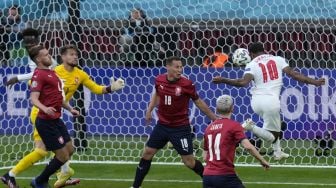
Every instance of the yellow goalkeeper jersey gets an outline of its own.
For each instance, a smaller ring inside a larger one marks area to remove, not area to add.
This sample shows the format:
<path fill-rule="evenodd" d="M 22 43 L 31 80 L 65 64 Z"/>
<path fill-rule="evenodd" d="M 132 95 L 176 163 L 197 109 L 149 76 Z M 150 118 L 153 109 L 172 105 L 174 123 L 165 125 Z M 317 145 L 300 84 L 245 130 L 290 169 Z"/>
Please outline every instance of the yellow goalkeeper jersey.
<path fill-rule="evenodd" d="M 82 84 L 86 87 L 92 92 L 96 94 L 103 94 L 103 90 L 104 86 L 102 86 L 96 83 L 91 79 L 87 73 L 80 69 L 76 67 L 71 72 L 67 71 L 62 64 L 55 67 L 55 71 L 56 73 L 63 82 L 64 84 L 63 88 L 65 93 L 65 97 L 67 102 L 70 100 L 80 84 Z"/>

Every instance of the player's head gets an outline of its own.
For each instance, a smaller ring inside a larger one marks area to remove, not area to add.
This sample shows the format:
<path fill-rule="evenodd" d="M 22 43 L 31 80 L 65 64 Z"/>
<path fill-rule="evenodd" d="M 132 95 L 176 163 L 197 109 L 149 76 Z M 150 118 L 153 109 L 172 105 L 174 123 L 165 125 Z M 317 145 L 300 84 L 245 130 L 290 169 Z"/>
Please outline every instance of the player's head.
<path fill-rule="evenodd" d="M 41 65 L 44 66 L 49 67 L 52 63 L 51 57 L 48 50 L 44 47 L 41 45 L 37 45 L 32 47 L 28 50 L 28 53 L 30 57 L 37 65 L 37 66 Z"/>
<path fill-rule="evenodd" d="M 265 51 L 262 43 L 258 42 L 254 43 L 253 42 L 250 46 L 249 44 L 248 50 L 251 57 L 251 59 L 255 59 L 254 58 L 265 53 Z"/>
<path fill-rule="evenodd" d="M 231 96 L 227 95 L 221 95 L 221 96 L 217 98 L 216 103 L 216 109 L 217 113 L 224 115 L 228 115 L 233 112 L 233 100 Z"/>
<path fill-rule="evenodd" d="M 168 79 L 171 81 L 173 81 L 179 79 L 181 76 L 183 71 L 183 67 L 182 62 L 180 58 L 175 56 L 171 56 L 166 59 L 166 66 L 168 75 Z"/>
<path fill-rule="evenodd" d="M 60 51 L 62 62 L 63 63 L 70 66 L 74 67 L 78 65 L 78 48 L 74 45 L 66 45 L 60 49 Z"/>
<path fill-rule="evenodd" d="M 39 44 L 39 34 L 38 30 L 32 28 L 28 28 L 26 29 L 25 29 L 21 32 L 23 40 L 23 42 L 25 46 L 27 49 L 33 46 L 35 46 Z"/>

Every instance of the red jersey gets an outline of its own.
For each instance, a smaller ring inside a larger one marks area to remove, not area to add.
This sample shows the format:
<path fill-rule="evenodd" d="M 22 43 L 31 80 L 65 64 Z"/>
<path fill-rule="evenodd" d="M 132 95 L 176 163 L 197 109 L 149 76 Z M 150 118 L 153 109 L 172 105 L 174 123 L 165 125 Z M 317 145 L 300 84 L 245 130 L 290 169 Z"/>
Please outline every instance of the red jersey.
<path fill-rule="evenodd" d="M 199 98 L 194 85 L 191 80 L 184 77 L 182 77 L 178 80 L 173 82 L 167 80 L 167 74 L 163 74 L 156 77 L 155 82 L 155 86 L 156 92 L 160 99 L 158 106 L 158 116 L 159 118 L 158 123 L 168 126 L 172 127 L 189 125 L 190 124 L 188 115 L 189 111 L 189 103 L 190 99 L 195 100 Z"/>
<path fill-rule="evenodd" d="M 235 150 L 237 145 L 241 140 L 246 138 L 245 134 L 243 129 L 239 123 L 230 119 L 225 118 L 221 119 L 217 119 L 206 128 L 204 135 L 204 150 L 207 151 L 206 164 L 203 175 L 224 175 L 235 174 L 234 168 L 234 164 Z"/>
<path fill-rule="evenodd" d="M 46 114 L 41 110 L 39 110 L 38 117 L 42 119 L 56 119 L 60 117 L 61 115 L 61 111 L 63 98 L 62 93 L 62 85 L 61 81 L 53 70 L 47 69 L 35 69 L 32 79 L 31 87 L 31 92 L 40 92 L 39 101 L 44 105 L 47 107 L 53 107 L 57 110 L 56 111 L 54 116 L 50 116 Z"/>

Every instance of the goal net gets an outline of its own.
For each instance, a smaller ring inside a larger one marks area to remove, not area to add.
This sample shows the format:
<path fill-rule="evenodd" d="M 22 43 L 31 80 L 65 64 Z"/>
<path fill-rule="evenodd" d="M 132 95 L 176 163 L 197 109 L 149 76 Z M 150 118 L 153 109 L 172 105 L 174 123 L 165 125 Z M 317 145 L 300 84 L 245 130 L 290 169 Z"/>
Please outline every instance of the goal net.
<path fill-rule="evenodd" d="M 154 125 L 145 126 L 144 115 L 152 93 L 155 76 L 165 72 L 163 64 L 165 58 L 172 55 L 180 56 L 185 64 L 184 74 L 194 82 L 201 98 L 214 110 L 216 98 L 222 94 L 232 95 L 235 101 L 234 119 L 241 122 L 250 117 L 261 127 L 263 121 L 251 110 L 249 88 L 238 88 L 225 85 L 215 85 L 211 83 L 212 77 L 216 75 L 232 78 L 241 77 L 245 68 L 233 66 L 230 58 L 235 49 L 247 47 L 250 43 L 258 41 L 263 43 L 268 53 L 285 57 L 292 68 L 312 77 L 326 77 L 326 85 L 319 87 L 304 85 L 284 76 L 284 88 L 281 93 L 281 116 L 283 123 L 282 146 L 285 152 L 291 154 L 288 159 L 277 162 L 272 159 L 272 150 L 269 143 L 262 142 L 249 133 L 248 136 L 272 164 L 299 166 L 336 166 L 336 150 L 334 146 L 336 114 L 335 78 L 336 48 L 335 33 L 336 3 L 332 0 L 317 1 L 235 0 L 148 0 L 144 1 L 136 0 L 113 1 L 97 0 L 87 0 L 75 1 L 70 6 L 66 0 L 23 0 L 19 1 L 5 0 L 0 2 L 2 13 L 0 63 L 0 168 L 13 165 L 33 149 L 32 128 L 29 118 L 30 108 L 28 83 L 20 83 L 11 88 L 4 86 L 5 82 L 15 75 L 29 72 L 27 57 L 18 31 L 25 27 L 32 27 L 41 31 L 41 42 L 47 47 L 54 58 L 59 60 L 59 48 L 66 44 L 74 43 L 80 48 L 80 66 L 98 83 L 108 85 L 110 77 L 122 77 L 126 82 L 126 87 L 121 91 L 112 94 L 96 95 L 84 88 L 85 123 L 74 123 L 68 113 L 64 113 L 63 118 L 71 134 L 76 137 L 81 134 L 88 144 L 74 154 L 72 160 L 80 162 L 137 162 L 146 141 Z M 194 152 L 199 159 L 201 157 L 203 132 L 210 121 L 191 102 L 190 107 L 190 118 L 194 131 Z M 168 145 L 154 157 L 154 162 L 169 163 L 180 163 L 180 156 Z M 217 60 L 213 54 L 218 51 L 230 57 L 223 68 L 204 67 L 203 62 L 212 62 Z M 258 164 L 243 149 L 238 148 L 236 164 Z M 13 3 L 18 5 L 20 19 L 13 23 L 8 16 Z M 141 21 L 135 21 L 130 18 L 139 16 Z M 83 106 L 73 101 L 74 106 Z M 157 119 L 155 111 L 152 116 Z"/>

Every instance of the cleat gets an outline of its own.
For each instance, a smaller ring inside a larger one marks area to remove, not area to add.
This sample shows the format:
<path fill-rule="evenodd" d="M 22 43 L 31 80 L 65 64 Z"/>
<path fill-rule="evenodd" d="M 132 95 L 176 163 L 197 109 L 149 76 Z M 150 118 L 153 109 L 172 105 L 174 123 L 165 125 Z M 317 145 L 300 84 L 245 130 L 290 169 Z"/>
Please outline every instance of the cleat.
<path fill-rule="evenodd" d="M 42 184 L 38 184 L 36 183 L 36 179 L 34 179 L 30 182 L 32 183 L 30 184 L 32 188 L 49 188 L 49 186 L 47 182 Z"/>
<path fill-rule="evenodd" d="M 69 168 L 69 172 L 65 173 L 58 172 L 56 175 L 57 176 L 57 180 L 54 185 L 55 188 L 60 188 L 68 185 L 66 185 L 67 180 L 69 180 L 71 176 L 75 175 L 74 174 L 74 170 L 71 168 Z"/>
<path fill-rule="evenodd" d="M 10 173 L 7 173 L 1 177 L 2 182 L 6 185 L 7 185 L 8 188 L 18 188 L 20 187 L 16 185 L 16 181 L 14 177 L 10 177 L 9 174 Z"/>
<path fill-rule="evenodd" d="M 242 127 L 246 130 L 252 130 L 255 125 L 256 124 L 252 121 L 253 120 L 249 118 L 243 122 Z"/>
<path fill-rule="evenodd" d="M 72 186 L 76 185 L 80 183 L 80 179 L 76 178 L 72 179 L 68 179 L 63 186 L 60 187 L 60 188 L 68 186 Z"/>
<path fill-rule="evenodd" d="M 274 157 L 274 160 L 277 160 L 278 161 L 282 159 L 287 159 L 290 155 L 281 151 L 282 152 L 278 153 L 274 152 L 274 156 L 273 154 Z"/>

